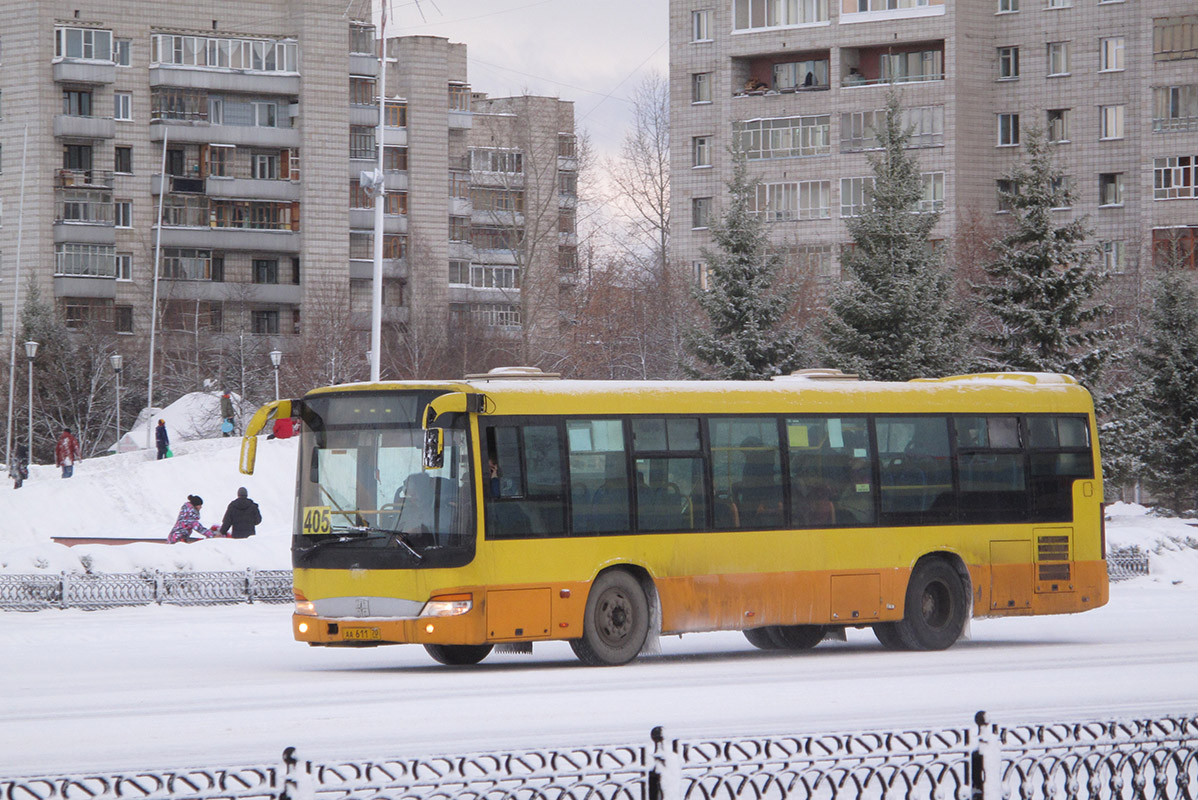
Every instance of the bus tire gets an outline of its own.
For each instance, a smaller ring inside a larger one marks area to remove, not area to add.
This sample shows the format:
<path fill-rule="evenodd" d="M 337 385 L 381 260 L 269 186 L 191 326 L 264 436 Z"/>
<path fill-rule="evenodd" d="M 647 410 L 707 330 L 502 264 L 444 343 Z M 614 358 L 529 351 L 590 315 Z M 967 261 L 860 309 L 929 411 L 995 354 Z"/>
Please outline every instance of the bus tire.
<path fill-rule="evenodd" d="M 743 630 L 743 634 L 750 644 L 759 649 L 766 650 L 775 650 L 781 648 L 772 634 L 774 626 L 767 626 L 767 627 L 748 629 Z"/>
<path fill-rule="evenodd" d="M 872 629 L 875 636 L 885 649 L 892 650 L 903 650 L 907 649 L 903 643 L 903 641 L 897 630 L 897 623 L 892 622 L 873 624 Z"/>
<path fill-rule="evenodd" d="M 574 653 L 584 663 L 593 666 L 615 666 L 630 662 L 639 654 L 647 638 L 649 627 L 649 604 L 644 591 L 636 578 L 627 571 L 616 569 L 601 573 L 591 587 L 586 604 L 582 638 L 569 641 Z"/>
<path fill-rule="evenodd" d="M 827 632 L 827 627 L 819 625 L 796 625 L 792 626 L 773 626 L 770 630 L 770 634 L 776 643 L 776 648 L 793 651 L 805 650 L 813 648 L 823 640 Z"/>
<path fill-rule="evenodd" d="M 907 589 L 903 619 L 895 624 L 897 632 L 905 648 L 911 650 L 943 650 L 955 643 L 963 632 L 969 607 L 969 592 L 961 577 L 951 565 L 942 559 L 936 558 L 918 562 L 911 576 Z"/>
<path fill-rule="evenodd" d="M 489 644 L 481 645 L 448 645 L 426 644 L 424 646 L 428 654 L 439 663 L 452 666 L 461 666 L 479 664 L 491 651 L 493 646 Z"/>

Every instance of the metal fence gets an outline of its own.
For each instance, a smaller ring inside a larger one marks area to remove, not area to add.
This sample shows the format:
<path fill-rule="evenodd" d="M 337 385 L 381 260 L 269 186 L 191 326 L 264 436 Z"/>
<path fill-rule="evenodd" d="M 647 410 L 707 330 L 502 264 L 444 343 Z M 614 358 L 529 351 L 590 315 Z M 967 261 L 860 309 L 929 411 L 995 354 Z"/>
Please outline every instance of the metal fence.
<path fill-rule="evenodd" d="M 1129 549 L 1113 551 L 1107 555 L 1108 576 L 1110 581 L 1118 581 L 1149 575 L 1149 558 L 1147 553 L 1140 551 L 1138 547 Z"/>
<path fill-rule="evenodd" d="M 10 800 L 414 800 L 1191 800 L 1198 795 L 1198 716 L 1001 726 L 989 722 L 981 711 L 970 726 L 934 729 L 768 736 L 728 739 L 669 739 L 656 727 L 647 743 L 322 763 L 300 757 L 295 748 L 287 748 L 277 764 L 0 779 L 0 798 Z"/>
<path fill-rule="evenodd" d="M 246 602 L 293 603 L 291 570 L 262 570 L 248 569 L 242 572 L 166 572 L 151 570 L 135 573 L 90 574 L 64 571 L 56 575 L 28 575 L 0 574 L 0 610 L 34 611 L 50 608 L 77 608 L 90 610 L 151 604 L 194 605 L 232 604 Z"/>

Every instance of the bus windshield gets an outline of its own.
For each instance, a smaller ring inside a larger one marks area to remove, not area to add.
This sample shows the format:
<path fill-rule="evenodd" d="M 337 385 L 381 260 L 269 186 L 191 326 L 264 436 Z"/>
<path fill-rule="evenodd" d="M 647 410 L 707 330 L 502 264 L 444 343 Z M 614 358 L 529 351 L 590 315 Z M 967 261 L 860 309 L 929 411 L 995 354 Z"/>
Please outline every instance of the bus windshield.
<path fill-rule="evenodd" d="M 468 438 L 465 426 L 446 429 L 443 467 L 425 470 L 422 465 L 424 435 L 419 420 L 424 407 L 438 392 L 413 392 L 336 394 L 307 399 L 302 412 L 304 420 L 300 449 L 299 511 L 294 549 L 296 566 L 334 566 L 331 562 L 362 559 L 361 548 L 371 548 L 370 565 L 378 568 L 380 559 L 396 567 L 437 566 L 467 562 L 474 549 L 474 523 Z"/>

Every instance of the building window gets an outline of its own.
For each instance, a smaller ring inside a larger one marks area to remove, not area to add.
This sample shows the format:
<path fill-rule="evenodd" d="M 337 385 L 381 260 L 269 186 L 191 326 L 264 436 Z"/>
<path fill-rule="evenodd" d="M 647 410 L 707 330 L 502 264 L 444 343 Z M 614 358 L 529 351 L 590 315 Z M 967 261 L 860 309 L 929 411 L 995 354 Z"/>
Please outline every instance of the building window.
<path fill-rule="evenodd" d="M 902 127 L 910 133 L 906 147 L 910 149 L 944 146 L 944 111 L 943 106 L 909 107 L 902 110 Z M 885 108 L 870 111 L 842 113 L 840 124 L 840 152 L 857 152 L 879 148 L 875 132 L 885 123 Z"/>
<path fill-rule="evenodd" d="M 711 41 L 711 10 L 700 10 L 692 12 L 692 41 L 697 42 Z"/>
<path fill-rule="evenodd" d="M 692 75 L 692 103 L 710 103 L 712 99 L 712 89 L 711 85 L 712 73 L 696 73 Z"/>
<path fill-rule="evenodd" d="M 55 58 L 61 58 L 106 61 L 112 61 L 112 31 L 87 28 L 77 28 L 61 27 L 55 29 Z"/>
<path fill-rule="evenodd" d="M 1008 213 L 1013 210 L 1013 199 L 1017 192 L 1017 187 L 1014 181 L 1010 179 L 999 179 L 996 181 L 997 213 Z"/>
<path fill-rule="evenodd" d="M 375 128 L 364 126 L 350 126 L 350 159 L 372 159 L 377 157 L 377 151 L 375 141 Z"/>
<path fill-rule="evenodd" d="M 922 213 L 938 212 L 944 210 L 945 200 L 945 173 L 941 172 L 921 174 L 923 189 L 921 199 L 917 209 Z"/>
<path fill-rule="evenodd" d="M 576 233 L 576 216 L 573 210 L 564 210 L 559 210 L 558 219 L 558 233 L 571 235 Z"/>
<path fill-rule="evenodd" d="M 558 269 L 560 273 L 567 274 L 576 274 L 579 268 L 578 249 L 576 246 L 568 246 L 559 246 L 558 251 Z"/>
<path fill-rule="evenodd" d="M 874 177 L 858 177 L 854 178 L 842 178 L 840 186 L 841 205 L 840 216 L 844 218 L 860 216 L 872 207 L 872 200 L 871 196 L 874 184 Z"/>
<path fill-rule="evenodd" d="M 253 310 L 251 313 L 252 333 L 262 335 L 275 335 L 279 333 L 279 314 L 278 310 Z"/>
<path fill-rule="evenodd" d="M 782 183 L 759 184 L 754 195 L 750 197 L 749 212 L 762 215 L 768 222 L 783 221 L 825 219 L 830 218 L 830 181 L 805 181 Z"/>
<path fill-rule="evenodd" d="M 1069 75 L 1069 42 L 1063 41 L 1061 42 L 1048 42 L 1047 47 L 1047 69 L 1049 77 Z"/>
<path fill-rule="evenodd" d="M 480 288 L 519 289 L 520 285 L 520 272 L 518 267 L 509 266 L 471 265 L 471 287 Z"/>
<path fill-rule="evenodd" d="M 1047 138 L 1050 143 L 1065 143 L 1069 141 L 1068 124 L 1068 109 L 1051 109 L 1047 111 L 1046 128 L 1046 132 Z"/>
<path fill-rule="evenodd" d="M 1198 130 L 1198 84 L 1176 86 L 1153 87 L 1153 131 L 1189 131 Z"/>
<path fill-rule="evenodd" d="M 733 0 L 733 30 L 748 30 L 781 27 L 828 21 L 828 0 L 791 0 L 787 2 L 778 2 L 778 0 Z"/>
<path fill-rule="evenodd" d="M 403 128 L 407 126 L 407 106 L 406 102 L 402 102 L 388 101 L 385 105 L 385 116 L 384 123 L 386 127 Z"/>
<path fill-rule="evenodd" d="M 133 307 L 126 305 L 114 307 L 113 325 L 116 333 L 129 334 L 133 333 Z"/>
<path fill-rule="evenodd" d="M 448 232 L 450 241 L 467 242 L 471 242 L 471 230 L 469 217 L 457 216 L 449 216 Z"/>
<path fill-rule="evenodd" d="M 113 46 L 113 60 L 117 66 L 127 67 L 131 65 L 131 54 L 132 40 L 124 38 L 114 39 Z"/>
<path fill-rule="evenodd" d="M 469 193 L 474 211 L 489 211 L 520 212 L 524 211 L 524 191 L 520 189 L 507 189 L 480 187 L 473 187 Z"/>
<path fill-rule="evenodd" d="M 998 13 L 1013 13 L 1019 11 L 1019 0 L 998 0 Z"/>
<path fill-rule="evenodd" d="M 692 199 L 692 229 L 704 229 L 709 227 L 712 197 L 698 197 Z"/>
<path fill-rule="evenodd" d="M 84 329 L 94 325 L 99 326 L 106 326 L 110 324 L 113 307 L 112 300 L 88 298 L 65 297 L 61 299 L 65 327 L 72 330 Z"/>
<path fill-rule="evenodd" d="M 352 106 L 374 106 L 376 102 L 376 83 L 373 78 L 351 77 L 349 81 L 349 101 Z"/>
<path fill-rule="evenodd" d="M 708 167 L 712 166 L 711 155 L 711 137 L 705 136 L 692 138 L 692 167 Z"/>
<path fill-rule="evenodd" d="M 115 256 L 115 248 L 110 245 L 102 245 L 75 243 L 58 243 L 55 247 L 55 276 L 79 276 L 112 278 L 116 277 Z"/>
<path fill-rule="evenodd" d="M 1122 104 L 1112 106 L 1100 106 L 1100 139 L 1122 139 L 1124 135 L 1124 112 L 1125 108 Z"/>
<path fill-rule="evenodd" d="M 277 180 L 279 176 L 279 155 L 276 151 L 267 153 L 251 153 L 251 177 L 260 180 Z"/>
<path fill-rule="evenodd" d="M 162 119 L 197 121 L 206 121 L 209 108 L 207 90 L 170 87 L 151 87 L 151 119 L 157 120 Z"/>
<path fill-rule="evenodd" d="M 132 174 L 132 150 L 131 146 L 116 146 L 114 150 L 114 172 L 124 174 Z"/>
<path fill-rule="evenodd" d="M 253 102 L 254 116 L 254 125 L 258 127 L 277 127 L 277 104 L 272 102 Z"/>
<path fill-rule="evenodd" d="M 708 268 L 705 262 L 695 260 L 692 264 L 692 271 L 694 283 L 697 288 L 702 291 L 708 290 L 709 284 Z"/>
<path fill-rule="evenodd" d="M 390 216 L 399 216 L 407 214 L 407 192 L 399 191 L 384 194 L 384 214 Z"/>
<path fill-rule="evenodd" d="M 1198 199 L 1198 156 L 1176 156 L 1154 158 L 1154 200 L 1189 199 Z"/>
<path fill-rule="evenodd" d="M 220 145 L 210 145 L 208 152 L 208 175 L 212 177 L 230 177 L 235 150 L 234 146 Z"/>
<path fill-rule="evenodd" d="M 132 109 L 132 94 L 127 92 L 114 92 L 114 119 L 120 121 L 129 121 L 133 120 Z"/>
<path fill-rule="evenodd" d="M 384 171 L 406 171 L 408 168 L 408 147 L 400 147 L 384 146 Z"/>
<path fill-rule="evenodd" d="M 470 281 L 470 266 L 468 261 L 452 260 L 449 263 L 449 283 L 452 285 L 469 285 Z"/>
<path fill-rule="evenodd" d="M 272 72 L 293 73 L 298 71 L 298 44 L 293 40 L 272 40 L 214 37 L 174 34 L 152 34 L 151 39 L 151 65 L 164 64 L 186 66 L 196 66 L 257 72 Z"/>
<path fill-rule="evenodd" d="M 773 88 L 777 90 L 827 90 L 830 86 L 829 60 L 825 58 L 774 64 L 773 69 Z"/>
<path fill-rule="evenodd" d="M 133 228 L 132 200 L 118 200 L 114 202 L 114 215 L 115 227 L 122 228 Z"/>
<path fill-rule="evenodd" d="M 998 56 L 999 80 L 1013 80 L 1019 77 L 1019 47 L 1000 47 L 998 50 Z"/>
<path fill-rule="evenodd" d="M 1123 173 L 1101 173 L 1099 177 L 1099 206 L 1123 206 Z"/>
<path fill-rule="evenodd" d="M 1121 240 L 1100 241 L 1102 269 L 1107 273 L 1114 275 L 1122 274 L 1125 270 L 1125 242 Z"/>
<path fill-rule="evenodd" d="M 132 253 L 117 253 L 115 258 L 116 270 L 116 279 L 122 281 L 132 281 L 132 269 L 133 257 Z"/>
<path fill-rule="evenodd" d="M 1071 0 L 1047 0 L 1047 8 L 1054 9 L 1066 8 L 1071 7 L 1072 3 Z"/>
<path fill-rule="evenodd" d="M 945 76 L 943 68 L 943 52 L 939 49 L 882 55 L 880 61 L 882 82 L 898 83 L 943 80 Z"/>
<path fill-rule="evenodd" d="M 1124 37 L 1118 37 L 1100 38 L 1100 65 L 1099 70 L 1103 72 L 1110 71 L 1124 71 Z"/>
<path fill-rule="evenodd" d="M 257 284 L 278 284 L 278 261 L 275 259 L 254 259 L 252 262 L 252 270 L 253 282 Z"/>
<path fill-rule="evenodd" d="M 375 55 L 375 28 L 368 25 L 350 24 L 349 53 Z"/>
<path fill-rule="evenodd" d="M 558 191 L 561 196 L 572 198 L 577 196 L 577 173 L 570 171 L 560 171 L 558 174 Z"/>
<path fill-rule="evenodd" d="M 1069 178 L 1063 175 L 1053 178 L 1050 184 L 1050 190 L 1052 201 L 1051 209 L 1056 210 L 1066 209 L 1071 207 L 1071 187 Z"/>
<path fill-rule="evenodd" d="M 1198 269 L 1198 225 L 1183 225 L 1174 227 L 1153 229 L 1152 242 L 1153 264 L 1159 269 Z"/>
<path fill-rule="evenodd" d="M 1166 61 L 1198 58 L 1198 14 L 1154 19 L 1153 34 L 1153 45 L 1154 59 L 1158 61 Z"/>
<path fill-rule="evenodd" d="M 90 90 L 80 90 L 68 89 L 62 91 L 63 102 L 62 113 L 69 116 L 92 117 L 92 103 L 93 95 Z"/>
<path fill-rule="evenodd" d="M 1001 113 L 997 115 L 998 129 L 998 146 L 1017 146 L 1020 142 L 1020 133 L 1019 114 L 1015 113 Z"/>
<path fill-rule="evenodd" d="M 162 252 L 161 277 L 178 280 L 209 280 L 211 276 L 212 251 L 190 248 L 183 248 L 163 247 Z"/>
<path fill-rule="evenodd" d="M 510 149 L 473 148 L 470 152 L 470 167 L 472 171 L 511 174 L 523 174 L 523 164 L 522 151 Z"/>
<path fill-rule="evenodd" d="M 223 98 L 218 98 L 210 97 L 208 100 L 208 120 L 211 125 L 223 125 Z"/>
<path fill-rule="evenodd" d="M 830 155 L 830 115 L 808 116 L 752 120 L 734 124 L 734 144 L 751 160 Z"/>

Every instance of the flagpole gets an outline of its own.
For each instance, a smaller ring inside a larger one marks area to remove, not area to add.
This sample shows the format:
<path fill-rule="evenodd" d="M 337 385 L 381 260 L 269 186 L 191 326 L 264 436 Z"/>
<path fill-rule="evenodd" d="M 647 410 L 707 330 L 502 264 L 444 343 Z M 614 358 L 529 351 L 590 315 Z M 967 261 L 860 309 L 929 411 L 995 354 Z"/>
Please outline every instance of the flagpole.
<path fill-rule="evenodd" d="M 156 324 L 159 281 L 159 270 L 163 219 L 162 214 L 164 197 L 166 193 L 168 184 L 165 172 L 167 150 L 170 127 L 163 123 L 163 146 L 161 160 L 156 239 L 153 268 L 153 281 L 148 369 L 148 384 L 146 410 L 146 449 L 153 447 L 153 398 Z"/>
<path fill-rule="evenodd" d="M 381 0 L 381 13 L 379 37 L 379 113 L 377 129 L 377 165 L 374 190 L 374 232 L 371 322 L 370 377 L 371 382 L 379 382 L 381 374 L 381 330 L 385 199 L 384 160 L 384 142 L 386 103 L 386 94 L 387 0 Z"/>
<path fill-rule="evenodd" d="M 9 383 L 5 465 L 12 465 L 12 437 L 16 355 L 17 349 L 19 311 L 19 293 L 22 250 L 23 210 L 25 193 L 26 163 L 28 136 L 28 125 L 24 129 L 21 183 L 18 219 L 17 241 L 12 314 L 10 324 L 12 328 Z M 32 459 L 32 453 L 28 453 L 27 458 Z"/>

